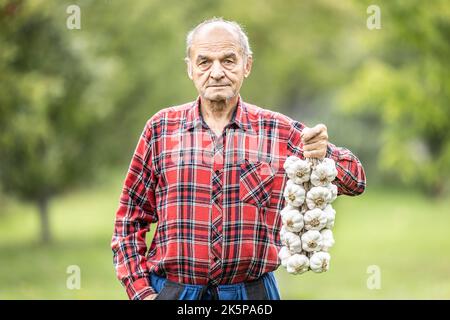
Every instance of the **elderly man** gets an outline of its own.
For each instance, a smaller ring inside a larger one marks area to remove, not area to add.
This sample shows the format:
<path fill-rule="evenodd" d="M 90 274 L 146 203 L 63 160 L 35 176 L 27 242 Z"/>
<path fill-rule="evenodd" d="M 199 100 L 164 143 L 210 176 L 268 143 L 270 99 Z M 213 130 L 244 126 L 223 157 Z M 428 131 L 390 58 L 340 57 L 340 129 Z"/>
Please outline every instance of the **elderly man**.
<path fill-rule="evenodd" d="M 365 190 L 365 172 L 359 160 L 347 149 L 337 147 L 328 141 L 327 127 L 322 124 L 308 128 L 303 124 L 279 113 L 257 107 L 243 101 L 239 93 L 244 79 L 249 76 L 252 65 L 252 54 L 246 35 L 237 23 L 214 18 L 201 23 L 187 35 L 187 73 L 200 95 L 195 101 L 183 105 L 162 109 L 148 120 L 139 141 L 126 177 L 116 216 L 112 247 L 116 272 L 130 299 L 225 299 L 229 300 L 262 299 L 281 299 L 273 272 L 280 264 L 278 253 L 281 246 L 279 231 L 281 227 L 280 211 L 285 204 L 283 195 L 286 179 L 283 164 L 288 156 L 295 155 L 301 158 L 333 158 L 339 173 L 333 182 L 338 188 L 338 195 L 359 195 Z M 145 238 L 151 224 L 158 222 L 153 240 L 148 251 Z"/>

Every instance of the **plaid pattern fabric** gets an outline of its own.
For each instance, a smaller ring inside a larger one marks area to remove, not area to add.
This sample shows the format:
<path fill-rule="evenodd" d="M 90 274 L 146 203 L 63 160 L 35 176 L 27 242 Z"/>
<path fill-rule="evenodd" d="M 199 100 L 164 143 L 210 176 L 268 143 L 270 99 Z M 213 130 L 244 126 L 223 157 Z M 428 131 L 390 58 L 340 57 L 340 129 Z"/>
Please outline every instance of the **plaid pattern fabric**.
<path fill-rule="evenodd" d="M 240 99 L 230 122 L 225 128 L 223 136 L 217 137 L 204 121 L 200 112 L 200 98 L 194 102 L 164 109 L 155 114 L 147 123 L 140 138 L 126 176 L 115 221 L 115 228 L 111 244 L 117 276 L 126 289 L 130 299 L 141 299 L 154 292 L 149 280 L 149 273 L 154 272 L 173 281 L 189 284 L 230 284 L 257 279 L 266 272 L 275 270 L 279 264 L 278 251 L 281 246 L 279 234 L 281 223 L 279 212 L 285 205 L 283 194 L 286 179 L 283 165 L 286 158 L 292 154 L 304 159 L 300 135 L 305 125 L 284 115 L 246 103 Z M 338 194 L 355 195 L 362 193 L 365 188 L 365 173 L 359 160 L 347 149 L 328 144 L 327 155 L 337 162 L 338 176 L 334 182 L 338 187 Z M 145 241 L 146 234 L 153 223 L 157 223 L 155 235 L 148 251 Z"/>

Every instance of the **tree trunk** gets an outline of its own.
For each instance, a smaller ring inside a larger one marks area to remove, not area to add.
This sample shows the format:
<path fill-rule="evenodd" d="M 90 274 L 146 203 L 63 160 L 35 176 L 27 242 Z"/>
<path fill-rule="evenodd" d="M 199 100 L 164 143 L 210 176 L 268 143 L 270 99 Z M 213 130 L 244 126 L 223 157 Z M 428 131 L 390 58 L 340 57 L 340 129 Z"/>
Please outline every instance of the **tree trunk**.
<path fill-rule="evenodd" d="M 48 197 L 47 199 L 46 197 L 39 200 L 38 203 L 40 219 L 41 229 L 41 240 L 43 244 L 47 244 L 51 242 L 51 235 L 49 222 L 48 209 Z"/>

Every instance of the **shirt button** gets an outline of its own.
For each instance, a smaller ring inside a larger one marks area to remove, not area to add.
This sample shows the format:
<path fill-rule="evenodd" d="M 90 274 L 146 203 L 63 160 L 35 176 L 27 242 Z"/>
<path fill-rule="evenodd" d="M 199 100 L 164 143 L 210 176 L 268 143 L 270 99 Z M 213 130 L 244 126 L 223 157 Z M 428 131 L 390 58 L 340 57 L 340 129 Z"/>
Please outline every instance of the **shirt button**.
<path fill-rule="evenodd" d="M 216 175 L 219 175 L 220 174 L 220 170 L 215 170 Z"/>

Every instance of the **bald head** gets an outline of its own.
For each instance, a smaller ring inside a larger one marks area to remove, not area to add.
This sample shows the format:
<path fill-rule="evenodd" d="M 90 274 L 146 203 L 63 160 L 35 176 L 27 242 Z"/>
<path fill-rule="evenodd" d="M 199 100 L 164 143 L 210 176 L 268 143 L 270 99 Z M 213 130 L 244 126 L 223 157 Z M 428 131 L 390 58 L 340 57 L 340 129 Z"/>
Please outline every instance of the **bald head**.
<path fill-rule="evenodd" d="M 193 45 L 199 42 L 201 43 L 206 37 L 217 36 L 218 39 L 226 37 L 230 40 L 233 39 L 239 47 L 243 55 L 244 59 L 252 54 L 247 36 L 240 25 L 233 21 L 228 21 L 221 18 L 214 18 L 202 22 L 189 32 L 186 39 L 186 55 L 190 60 L 191 49 Z"/>

